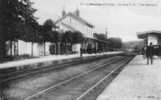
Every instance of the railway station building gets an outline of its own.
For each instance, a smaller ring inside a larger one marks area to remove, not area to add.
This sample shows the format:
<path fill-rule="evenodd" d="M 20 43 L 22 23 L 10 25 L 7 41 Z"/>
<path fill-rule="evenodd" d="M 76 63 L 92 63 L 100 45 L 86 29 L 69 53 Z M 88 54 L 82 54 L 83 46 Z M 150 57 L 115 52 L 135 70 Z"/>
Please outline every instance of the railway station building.
<path fill-rule="evenodd" d="M 80 11 L 77 9 L 73 12 L 66 13 L 63 9 L 62 13 L 62 17 L 58 19 L 55 23 L 55 24 L 58 28 L 56 30 L 61 32 L 70 31 L 72 32 L 77 31 L 82 33 L 85 39 L 84 40 L 82 44 L 76 44 L 72 46 L 76 49 L 73 49 L 77 52 L 81 52 L 80 51 L 81 46 L 85 51 L 89 47 L 96 50 L 96 51 L 101 48 L 98 47 L 101 45 L 103 45 L 102 52 L 106 48 L 108 43 L 105 41 L 99 40 L 94 37 L 94 29 L 95 27 L 91 23 L 84 19 L 80 16 Z"/>
<path fill-rule="evenodd" d="M 153 30 L 151 31 L 141 32 L 137 34 L 137 36 L 139 39 L 143 39 L 144 40 L 144 44 L 145 46 L 150 44 L 151 41 L 153 44 L 154 45 L 161 45 L 161 31 L 157 31 Z"/>

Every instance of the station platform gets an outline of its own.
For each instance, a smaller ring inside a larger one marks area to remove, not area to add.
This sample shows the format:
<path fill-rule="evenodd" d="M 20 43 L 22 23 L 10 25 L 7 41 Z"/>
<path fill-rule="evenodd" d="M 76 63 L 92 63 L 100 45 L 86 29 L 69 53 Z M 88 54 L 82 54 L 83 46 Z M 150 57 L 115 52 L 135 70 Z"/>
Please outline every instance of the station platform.
<path fill-rule="evenodd" d="M 120 73 L 105 89 L 98 97 L 96 100 L 161 100 L 161 59 L 158 58 L 154 59 L 154 64 L 152 65 L 147 65 L 146 63 L 146 59 L 142 59 L 144 58 L 140 55 L 138 55 L 126 66 L 125 67 Z"/>
<path fill-rule="evenodd" d="M 59 61 L 61 62 L 65 60 L 69 60 L 69 61 L 75 58 L 80 58 L 80 54 L 73 54 L 69 55 L 55 55 L 47 56 L 43 56 L 39 58 L 34 58 L 22 60 L 15 61 L 11 61 L 3 63 L 0 63 L 0 69 L 12 68 L 26 65 L 30 65 L 34 64 L 47 62 L 54 61 Z M 121 51 L 117 51 L 113 52 L 107 52 L 92 54 L 83 54 L 83 57 L 98 56 L 104 55 L 119 54 L 124 52 Z"/>

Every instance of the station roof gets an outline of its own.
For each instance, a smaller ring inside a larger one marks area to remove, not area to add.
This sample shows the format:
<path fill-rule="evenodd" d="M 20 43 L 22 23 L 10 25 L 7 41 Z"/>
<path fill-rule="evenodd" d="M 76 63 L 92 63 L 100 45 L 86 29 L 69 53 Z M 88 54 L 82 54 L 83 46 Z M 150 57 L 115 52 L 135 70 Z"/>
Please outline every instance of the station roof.
<path fill-rule="evenodd" d="M 147 37 L 147 35 L 154 35 L 161 38 L 161 31 L 157 31 L 153 30 L 151 31 L 141 32 L 137 34 L 137 37 L 141 39 L 143 39 Z"/>

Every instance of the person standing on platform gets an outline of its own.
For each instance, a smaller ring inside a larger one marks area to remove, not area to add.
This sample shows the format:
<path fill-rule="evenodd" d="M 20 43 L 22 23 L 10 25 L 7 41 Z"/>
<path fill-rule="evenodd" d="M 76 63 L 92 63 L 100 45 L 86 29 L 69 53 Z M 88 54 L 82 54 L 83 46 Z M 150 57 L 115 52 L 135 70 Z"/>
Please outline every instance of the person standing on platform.
<path fill-rule="evenodd" d="M 147 58 L 146 57 L 146 53 L 145 55 L 146 48 L 144 46 L 141 50 L 141 55 L 143 55 L 143 59 Z"/>
<path fill-rule="evenodd" d="M 80 57 L 84 56 L 83 55 L 83 48 L 81 46 L 80 51 Z"/>
<path fill-rule="evenodd" d="M 149 59 L 150 61 L 150 63 L 153 64 L 153 51 L 154 53 L 153 49 L 152 42 L 150 42 L 150 45 L 146 47 L 146 54 L 147 60 L 147 64 L 149 64 Z"/>

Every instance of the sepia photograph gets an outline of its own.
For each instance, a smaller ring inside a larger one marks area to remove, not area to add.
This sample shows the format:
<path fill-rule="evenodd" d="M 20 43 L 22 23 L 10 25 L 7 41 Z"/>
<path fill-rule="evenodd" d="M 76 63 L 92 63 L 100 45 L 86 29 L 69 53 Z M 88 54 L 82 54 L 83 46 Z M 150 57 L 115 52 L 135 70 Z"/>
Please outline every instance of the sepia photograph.
<path fill-rule="evenodd" d="M 0 0 L 0 100 L 161 100 L 161 0 Z"/>

